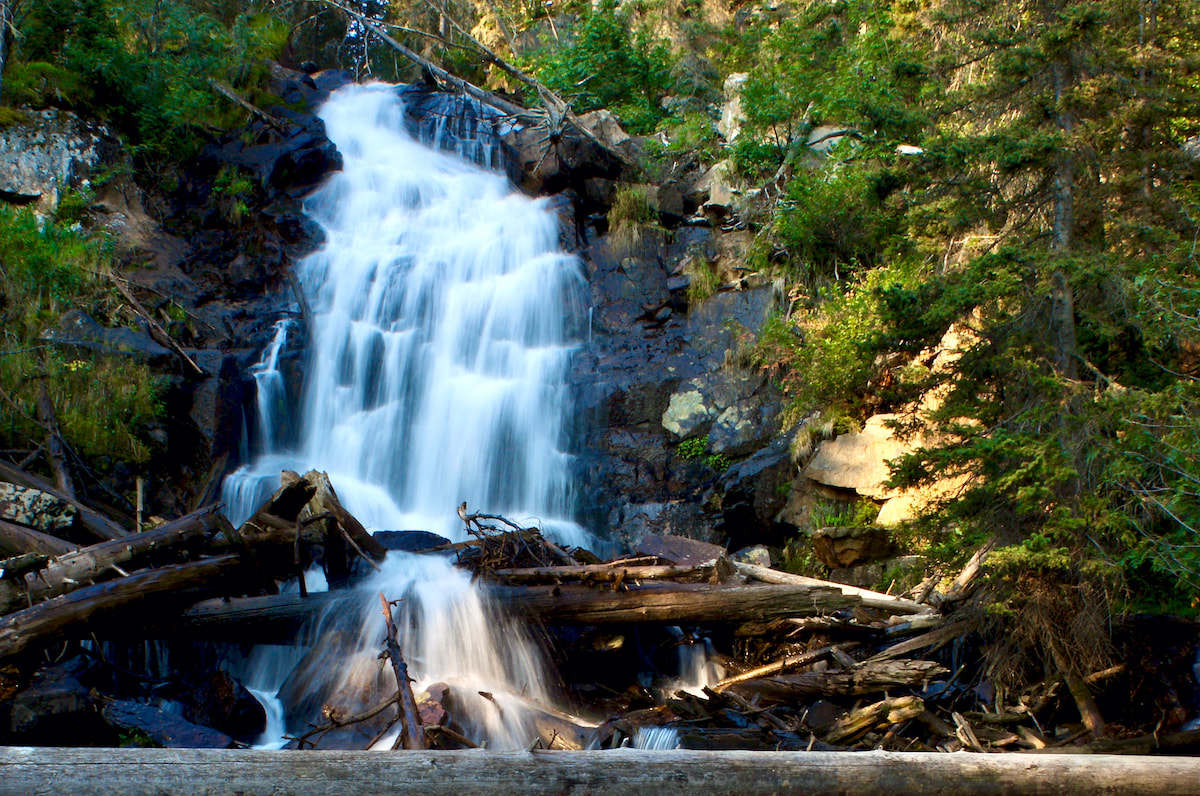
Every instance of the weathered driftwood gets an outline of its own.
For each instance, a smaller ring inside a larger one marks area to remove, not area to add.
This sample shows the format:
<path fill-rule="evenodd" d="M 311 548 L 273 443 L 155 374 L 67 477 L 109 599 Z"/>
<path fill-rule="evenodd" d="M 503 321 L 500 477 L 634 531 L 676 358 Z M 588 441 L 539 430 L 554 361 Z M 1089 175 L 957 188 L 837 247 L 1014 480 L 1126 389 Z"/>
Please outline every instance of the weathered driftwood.
<path fill-rule="evenodd" d="M 391 605 L 382 593 L 379 596 L 386 627 L 386 652 L 396 678 L 401 730 L 393 749 L 402 748 L 408 750 L 424 750 L 426 746 L 422 725 L 413 693 L 406 663 L 397 640 L 397 630 L 392 614 Z"/>
<path fill-rule="evenodd" d="M 45 554 L 55 556 L 71 552 L 78 549 L 78 545 L 21 525 L 0 520 L 0 555 L 7 557 L 31 553 Z"/>
<path fill-rule="evenodd" d="M 891 659 L 930 647 L 936 646 L 963 635 L 970 631 L 971 627 L 969 623 L 964 621 L 959 621 L 951 624 L 942 626 L 921 635 L 893 645 L 873 656 L 867 662 L 875 662 Z"/>
<path fill-rule="evenodd" d="M 270 535 L 271 530 L 294 529 L 294 524 L 300 513 L 316 493 L 317 485 L 313 480 L 290 471 L 285 471 L 282 475 L 280 488 L 247 520 L 237 530 L 237 537 L 249 544 L 254 544 L 263 535 Z"/>
<path fill-rule="evenodd" d="M 734 622 L 760 621 L 793 616 L 805 616 L 841 609 L 857 604 L 858 598 L 824 586 L 730 586 L 707 584 L 658 583 L 632 587 L 622 591 L 615 591 L 568 586 L 556 587 L 500 587 L 492 590 L 494 597 L 509 609 L 534 614 L 547 623 L 596 624 L 630 622 Z"/>
<path fill-rule="evenodd" d="M 491 574 L 513 584 L 531 584 L 577 580 L 582 582 L 611 583 L 631 583 L 643 580 L 657 580 L 690 577 L 708 571 L 712 567 L 694 566 L 614 566 L 608 564 L 496 569 Z"/>
<path fill-rule="evenodd" d="M 892 699 L 886 699 L 854 710 L 837 720 L 826 734 L 825 740 L 830 743 L 837 744 L 853 740 L 880 726 L 897 724 L 921 716 L 924 710 L 923 700 L 915 696 L 904 696 Z"/>
<path fill-rule="evenodd" d="M 799 697 L 815 695 L 834 696 L 858 696 L 896 688 L 917 686 L 929 679 L 945 674 L 949 671 L 939 664 L 929 661 L 899 660 L 864 664 L 852 670 L 829 670 L 755 679 L 734 684 L 734 688 L 748 694 L 756 694 L 768 700 L 788 702 Z"/>
<path fill-rule="evenodd" d="M 612 796 L 696 796 L 700 794 L 873 794 L 896 796 L 932 796 L 938 794 L 1037 796 L 1183 796 L 1193 794 L 1200 776 L 1200 759 L 1114 756 L 933 754 L 882 752 L 727 752 L 618 750 L 577 752 L 430 751 L 383 754 L 377 752 L 144 749 L 93 749 L 0 747 L 0 792 L 27 796 L 82 792 L 101 796 L 170 796 L 201 793 L 211 796 L 273 793 L 282 796 L 390 796 L 399 790 L 429 796 L 462 796 L 466 794 L 608 794 Z"/>
<path fill-rule="evenodd" d="M 49 562 L 36 576 L 16 581 L 8 579 L 0 580 L 0 615 L 86 586 L 93 581 L 122 574 L 117 567 L 146 554 L 176 547 L 212 534 L 229 524 L 213 506 L 148 531 L 69 552 Z"/>
<path fill-rule="evenodd" d="M 754 579 L 767 583 L 783 585 L 820 586 L 839 588 L 843 593 L 858 597 L 864 607 L 871 608 L 895 614 L 918 614 L 930 612 L 930 608 L 912 601 L 890 595 L 850 586 L 784 572 L 757 565 L 739 562 L 735 564 L 738 571 Z"/>
<path fill-rule="evenodd" d="M 498 587 L 490 590 L 498 605 L 512 611 L 526 613 L 548 623 L 581 624 L 656 622 L 732 623 L 767 620 L 785 616 L 801 616 L 849 607 L 857 599 L 837 591 L 818 587 L 740 586 L 665 583 L 638 587 L 619 592 L 581 587 Z M 363 594 L 352 592 L 313 593 L 306 598 L 294 593 L 198 603 L 185 611 L 172 622 L 147 629 L 159 638 L 184 637 L 200 640 L 255 641 L 262 643 L 286 643 L 328 611 L 342 611 L 353 603 L 362 604 Z M 122 631 L 114 627 L 105 630 L 110 638 Z"/>
<path fill-rule="evenodd" d="M 326 473 L 313 471 L 305 475 L 305 479 L 311 479 L 315 486 L 315 491 L 306 508 L 316 514 L 329 513 L 340 527 L 351 546 L 371 560 L 379 563 L 386 557 L 387 549 L 367 531 L 357 519 L 343 507 Z"/>
<path fill-rule="evenodd" d="M 0 480 L 43 491 L 75 507 L 79 513 L 79 527 L 100 539 L 115 539 L 128 535 L 128 531 L 106 517 L 61 492 L 43 478 L 23 471 L 4 462 L 0 462 Z"/>
<path fill-rule="evenodd" d="M 97 616 L 135 603 L 156 600 L 152 610 L 147 609 L 147 615 L 162 610 L 172 601 L 168 598 L 195 599 L 197 590 L 213 592 L 221 587 L 220 576 L 239 566 L 238 556 L 231 555 L 141 572 L 129 577 L 90 586 L 10 614 L 0 621 L 0 658 L 17 654 L 36 643 L 51 641 L 59 637 L 69 628 Z"/>
<path fill-rule="evenodd" d="M 51 398 L 45 380 L 41 380 L 39 384 L 37 407 L 38 418 L 45 432 L 45 450 L 59 490 L 68 497 L 75 498 L 74 486 L 66 454 L 66 448 L 59 429 Z"/>
<path fill-rule="evenodd" d="M 735 684 L 766 677 L 787 670 L 815 663 L 830 654 L 833 646 L 826 646 L 821 648 L 800 654 L 790 655 L 730 677 L 725 678 L 714 685 L 713 689 L 719 692 Z"/>

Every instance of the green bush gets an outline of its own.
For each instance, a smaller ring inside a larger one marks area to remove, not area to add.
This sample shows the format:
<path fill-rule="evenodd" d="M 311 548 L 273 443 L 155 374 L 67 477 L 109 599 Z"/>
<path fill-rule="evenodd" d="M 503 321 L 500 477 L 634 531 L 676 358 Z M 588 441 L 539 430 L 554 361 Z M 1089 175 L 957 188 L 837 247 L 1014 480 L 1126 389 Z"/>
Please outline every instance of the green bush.
<path fill-rule="evenodd" d="M 67 223 L 55 218 L 38 218 L 31 210 L 0 206 L 0 370 L 0 386 L 11 400 L 0 403 L 0 444 L 15 449 L 41 444 L 42 429 L 32 421 L 44 382 L 68 446 L 84 456 L 139 462 L 147 461 L 151 451 L 144 438 L 145 425 L 161 415 L 160 386 L 145 365 L 118 357 L 107 358 L 79 353 L 69 354 L 42 341 L 42 330 L 56 326 L 63 311 L 80 308 L 101 319 L 109 305 L 106 272 L 109 256 L 107 241 L 84 233 L 77 222 Z"/>
<path fill-rule="evenodd" d="M 228 24 L 215 17 L 209 4 L 147 0 L 40 0 L 18 18 L 19 32 L 4 88 L 11 101 L 42 107 L 53 104 L 75 107 L 94 113 L 116 128 L 138 152 L 155 157 L 188 155 L 200 142 L 198 131 L 244 119 L 244 113 L 214 93 L 209 80 L 226 82 L 251 94 L 267 81 L 263 59 L 276 55 L 287 39 L 287 28 L 279 19 L 249 6 Z"/>
<path fill-rule="evenodd" d="M 652 40 L 644 30 L 630 31 L 629 13 L 617 9 L 615 0 L 603 0 L 597 5 L 587 5 L 569 40 L 563 44 L 555 43 L 533 54 L 530 59 L 533 71 L 549 87 L 564 97 L 570 98 L 577 112 L 606 108 L 619 116 L 628 131 L 635 134 L 647 134 L 653 131 L 664 115 L 660 102 L 670 87 L 670 55 L 665 46 Z"/>

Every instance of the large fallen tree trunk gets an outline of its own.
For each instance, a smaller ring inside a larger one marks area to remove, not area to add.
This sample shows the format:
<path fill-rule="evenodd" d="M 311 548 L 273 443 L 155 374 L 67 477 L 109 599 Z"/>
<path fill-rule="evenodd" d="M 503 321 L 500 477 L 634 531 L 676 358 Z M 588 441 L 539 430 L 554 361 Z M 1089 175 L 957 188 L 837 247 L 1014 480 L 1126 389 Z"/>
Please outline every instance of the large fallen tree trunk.
<path fill-rule="evenodd" d="M 126 536 L 129 532 L 106 517 L 59 491 L 49 482 L 37 476 L 0 461 L 0 480 L 43 491 L 75 507 L 79 513 L 78 524 L 85 530 L 100 539 L 114 539 Z"/>
<path fill-rule="evenodd" d="M 690 622 L 741 623 L 820 614 L 858 604 L 858 598 L 829 587 L 797 586 L 727 586 L 723 585 L 662 583 L 638 586 L 619 591 L 604 590 L 573 586 L 520 588 L 502 587 L 490 590 L 497 601 L 511 610 L 533 614 L 546 623 L 595 624 L 637 622 L 679 623 Z"/>
<path fill-rule="evenodd" d="M 654 622 L 661 623 L 736 623 L 765 621 L 784 617 L 805 616 L 854 606 L 858 598 L 825 587 L 745 586 L 664 583 L 630 588 L 619 592 L 583 587 L 498 587 L 488 591 L 497 604 L 511 611 L 528 614 L 550 624 L 589 624 Z M 193 606 L 171 622 L 146 631 L 163 638 L 180 636 L 199 640 L 256 641 L 263 643 L 285 643 L 328 611 L 343 611 L 351 601 L 362 605 L 368 595 L 349 591 L 301 595 L 290 594 L 207 602 Z M 110 635 L 119 629 L 108 629 Z"/>
<path fill-rule="evenodd" d="M 1200 759 L 1117 756 L 942 754 L 879 752 L 726 752 L 618 750 L 605 751 L 459 752 L 272 751 L 201 749 L 92 749 L 0 747 L 0 791 L 17 795 L 87 793 L 97 796 L 169 796 L 202 793 L 208 796 L 273 793 L 282 796 L 389 796 L 400 790 L 425 796 L 461 796 L 465 794 L 608 794 L 614 796 L 725 794 L 888 794 L 892 796 L 933 796 L 940 794 L 1034 796 L 1181 796 L 1194 793 L 1200 776 Z"/>
<path fill-rule="evenodd" d="M 157 551 L 174 548 L 204 537 L 228 527 L 228 523 L 213 506 L 161 526 L 153 530 L 66 553 L 51 561 L 34 576 L 17 581 L 6 579 L 0 581 L 0 615 L 84 587 L 99 578 L 123 574 L 116 568 L 138 557 Z"/>
<path fill-rule="evenodd" d="M 749 680 L 731 685 L 731 689 L 748 697 L 758 695 L 769 701 L 791 702 L 800 697 L 813 695 L 836 696 L 857 696 L 896 688 L 916 686 L 937 676 L 946 674 L 947 670 L 939 664 L 929 661 L 900 660 L 868 663 L 851 670 L 834 670 L 816 671 Z"/>
<path fill-rule="evenodd" d="M 78 549 L 77 545 L 48 534 L 20 525 L 0 520 L 0 556 L 7 557 L 30 553 L 41 553 L 53 556 L 61 555 Z"/>
<path fill-rule="evenodd" d="M 199 593 L 219 591 L 223 586 L 221 576 L 240 566 L 239 556 L 228 555 L 210 559 L 140 572 L 129 577 L 89 586 L 11 614 L 0 621 L 0 658 L 18 654 L 36 643 L 52 641 L 60 637 L 71 627 L 81 624 L 94 617 L 137 603 L 154 602 L 143 606 L 145 610 L 136 623 L 124 623 L 128 625 L 139 625 L 144 620 L 149 621 L 155 613 L 179 606 L 175 600 L 194 601 Z"/>
<path fill-rule="evenodd" d="M 758 565 L 738 562 L 735 566 L 739 572 L 761 582 L 782 585 L 833 586 L 847 594 L 859 597 L 863 606 L 895 614 L 916 614 L 932 612 L 932 608 L 913 601 L 882 593 L 856 587 L 793 574 Z"/>

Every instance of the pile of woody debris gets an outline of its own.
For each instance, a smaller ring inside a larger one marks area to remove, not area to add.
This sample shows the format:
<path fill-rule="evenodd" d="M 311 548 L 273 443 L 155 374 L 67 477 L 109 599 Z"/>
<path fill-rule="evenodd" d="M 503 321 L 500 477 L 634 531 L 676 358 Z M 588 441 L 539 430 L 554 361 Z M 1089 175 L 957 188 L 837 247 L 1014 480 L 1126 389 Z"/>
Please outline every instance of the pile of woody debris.
<path fill-rule="evenodd" d="M 932 577 L 908 595 L 893 595 L 796 575 L 730 558 L 722 548 L 674 536 L 647 537 L 634 551 L 605 561 L 585 549 L 563 549 L 541 533 L 499 516 L 469 513 L 465 504 L 457 509 L 469 539 L 457 544 L 416 532 L 399 548 L 430 555 L 453 556 L 510 615 L 524 619 L 550 645 L 574 716 L 543 706 L 534 743 L 557 750 L 660 743 L 689 749 L 1139 752 L 1194 749 L 1200 734 L 1183 726 L 1191 687 L 1159 671 L 1176 704 L 1147 688 L 1144 665 L 1127 663 L 1080 677 L 1064 664 L 1018 694 L 992 686 L 977 636 L 979 614 L 964 610 L 983 555 L 943 590 Z M 334 602 L 351 599 L 349 585 L 379 565 L 402 532 L 373 536 L 342 506 L 325 473 L 283 473 L 280 489 L 237 529 L 211 507 L 149 529 L 127 528 L 31 475 L 0 464 L 0 653 L 0 738 L 11 743 L 42 742 L 38 733 L 69 720 L 101 744 L 107 727 L 110 741 L 229 747 L 254 740 L 266 717 L 245 691 L 198 653 L 189 675 L 144 672 L 128 651 L 150 639 L 172 639 L 229 651 L 244 643 L 290 643 Z M 359 713 L 315 705 L 320 719 L 292 742 L 303 749 L 328 743 L 365 747 L 398 724 L 397 748 L 470 747 L 465 701 L 443 683 L 412 691 L 393 625 L 385 652 L 395 676 L 388 694 Z M 1157 700 L 1158 719 L 1125 709 L 1121 725 L 1104 722 L 1111 703 Z M 331 591 L 308 595 L 299 576 L 316 561 L 324 568 Z M 164 692 L 185 711 L 161 709 Z M 390 595 L 381 595 L 384 615 L 392 625 Z M 279 587 L 298 581 L 299 594 Z M 708 676 L 683 671 L 693 664 Z"/>

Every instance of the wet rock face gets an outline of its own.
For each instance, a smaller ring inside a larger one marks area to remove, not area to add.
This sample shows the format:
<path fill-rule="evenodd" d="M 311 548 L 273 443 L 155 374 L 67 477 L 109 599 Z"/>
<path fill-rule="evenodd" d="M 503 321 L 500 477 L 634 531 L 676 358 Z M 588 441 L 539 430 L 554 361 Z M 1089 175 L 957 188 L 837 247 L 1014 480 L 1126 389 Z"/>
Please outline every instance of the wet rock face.
<path fill-rule="evenodd" d="M 103 164 L 115 160 L 120 146 L 109 131 L 98 123 L 86 121 L 65 110 L 28 111 L 28 121 L 0 130 L 0 199 L 17 203 L 38 202 L 45 211 L 56 207 L 62 186 L 77 187 Z"/>
<path fill-rule="evenodd" d="M 39 670 L 28 685 L 11 698 L 0 704 L 0 734 L 6 743 L 81 746 L 95 743 L 95 732 L 103 728 L 103 722 L 99 719 L 97 701 L 85 680 L 92 665 L 81 658 L 74 658 L 60 664 Z"/>
<path fill-rule="evenodd" d="M 194 688 L 191 695 L 193 703 L 186 712 L 187 719 L 193 723 L 217 730 L 241 742 L 251 743 L 262 734 L 266 725 L 266 715 L 263 707 L 247 689 L 226 672 L 217 671 L 201 679 Z"/>
<path fill-rule="evenodd" d="M 775 301 L 770 287 L 720 292 L 695 307 L 688 303 L 685 269 L 690 261 L 714 261 L 722 247 L 721 234 L 705 226 L 679 226 L 673 229 L 625 222 L 601 235 L 592 232 L 582 254 L 592 300 L 588 340 L 574 361 L 573 384 L 579 416 L 578 482 L 584 523 L 619 543 L 633 546 L 646 535 L 672 533 L 718 543 L 773 541 L 774 516 L 782 506 L 785 484 L 794 475 L 785 448 L 746 470 L 720 471 L 728 462 L 751 455 L 768 444 L 778 431 L 779 397 L 760 375 L 726 365 L 729 354 L 759 332 Z M 709 437 L 699 450 L 681 451 L 680 440 L 704 438 Z"/>

